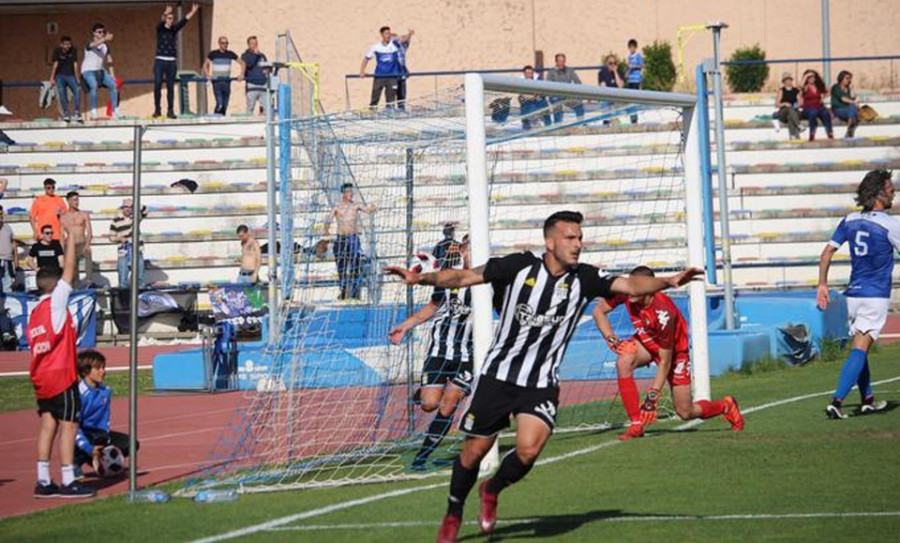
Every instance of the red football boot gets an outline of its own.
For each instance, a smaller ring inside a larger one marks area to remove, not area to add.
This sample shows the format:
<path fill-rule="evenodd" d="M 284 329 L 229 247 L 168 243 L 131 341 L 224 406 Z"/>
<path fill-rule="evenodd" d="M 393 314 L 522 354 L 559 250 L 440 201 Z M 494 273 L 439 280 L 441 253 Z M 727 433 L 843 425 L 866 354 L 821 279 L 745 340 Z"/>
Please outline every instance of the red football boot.
<path fill-rule="evenodd" d="M 498 494 L 489 492 L 487 486 L 489 480 L 485 480 L 479 487 L 479 493 L 481 501 L 479 517 L 479 524 L 481 533 L 486 534 L 494 533 L 497 517 Z"/>
<path fill-rule="evenodd" d="M 733 431 L 741 431 L 744 427 L 744 419 L 739 409 L 737 401 L 733 396 L 725 396 L 722 401 L 725 403 L 726 408 L 722 417 L 730 424 Z"/>
<path fill-rule="evenodd" d="M 462 521 L 461 517 L 456 515 L 446 514 L 443 520 L 436 539 L 437 543 L 456 543 L 458 534 Z"/>

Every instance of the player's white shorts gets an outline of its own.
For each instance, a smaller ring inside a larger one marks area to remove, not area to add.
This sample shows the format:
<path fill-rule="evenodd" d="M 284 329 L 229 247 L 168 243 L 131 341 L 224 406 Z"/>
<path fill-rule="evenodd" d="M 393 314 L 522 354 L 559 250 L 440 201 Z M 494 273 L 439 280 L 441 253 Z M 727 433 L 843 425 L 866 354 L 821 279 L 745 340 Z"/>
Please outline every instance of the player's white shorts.
<path fill-rule="evenodd" d="M 849 330 L 851 335 L 858 333 L 867 333 L 871 336 L 873 340 L 877 340 L 882 329 L 885 324 L 888 313 L 890 298 L 876 298 L 846 297 L 848 310 Z"/>

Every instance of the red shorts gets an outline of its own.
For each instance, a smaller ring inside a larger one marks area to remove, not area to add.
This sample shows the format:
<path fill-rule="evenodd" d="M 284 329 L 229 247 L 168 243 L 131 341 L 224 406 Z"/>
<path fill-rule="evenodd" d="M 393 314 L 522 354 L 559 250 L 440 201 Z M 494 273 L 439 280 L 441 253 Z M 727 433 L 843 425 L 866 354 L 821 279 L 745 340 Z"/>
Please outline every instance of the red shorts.
<path fill-rule="evenodd" d="M 670 386 L 682 386 L 691 384 L 691 369 L 689 353 L 675 353 L 674 358 L 667 377 L 668 382 Z M 659 361 L 658 354 L 651 352 L 652 362 L 658 365 Z"/>

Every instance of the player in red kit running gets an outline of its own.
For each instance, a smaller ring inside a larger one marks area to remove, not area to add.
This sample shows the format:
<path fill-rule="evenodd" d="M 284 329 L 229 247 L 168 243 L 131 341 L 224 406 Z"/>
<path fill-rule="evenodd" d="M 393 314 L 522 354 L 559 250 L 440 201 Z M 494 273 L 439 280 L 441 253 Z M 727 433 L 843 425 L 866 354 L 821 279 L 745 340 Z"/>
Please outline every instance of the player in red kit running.
<path fill-rule="evenodd" d="M 76 368 L 76 332 L 73 320 L 68 310 L 68 303 L 76 268 L 75 236 L 68 235 L 62 272 L 57 268 L 40 268 L 36 278 L 41 297 L 29 318 L 26 333 L 31 354 L 30 377 L 34 387 L 41 424 L 38 442 L 37 481 L 34 493 L 35 498 L 83 498 L 95 496 L 96 492 L 75 480 L 74 451 L 80 411 L 80 398 Z M 57 430 L 60 434 L 59 451 L 61 464 L 62 486 L 55 485 L 50 476 L 50 457 Z"/>
<path fill-rule="evenodd" d="M 617 367 L 619 391 L 626 411 L 631 421 L 628 431 L 619 437 L 624 440 L 643 436 L 645 427 L 656 421 L 658 403 L 661 387 L 668 381 L 677 415 L 683 420 L 699 418 L 706 419 L 722 415 L 734 431 L 741 431 L 745 423 L 733 396 L 726 396 L 720 400 L 703 400 L 694 402 L 692 396 L 688 328 L 686 320 L 670 298 L 661 292 L 643 296 L 630 296 L 619 295 L 610 300 L 600 299 L 593 313 L 595 323 L 612 350 L 618 354 Z M 623 302 L 636 331 L 632 339 L 620 340 L 614 334 L 607 314 Z M 633 375 L 634 370 L 652 362 L 657 365 L 656 375 L 643 403 L 639 403 L 639 395 Z M 639 266 L 630 272 L 630 276 L 654 277 L 653 269 L 645 266 Z"/>

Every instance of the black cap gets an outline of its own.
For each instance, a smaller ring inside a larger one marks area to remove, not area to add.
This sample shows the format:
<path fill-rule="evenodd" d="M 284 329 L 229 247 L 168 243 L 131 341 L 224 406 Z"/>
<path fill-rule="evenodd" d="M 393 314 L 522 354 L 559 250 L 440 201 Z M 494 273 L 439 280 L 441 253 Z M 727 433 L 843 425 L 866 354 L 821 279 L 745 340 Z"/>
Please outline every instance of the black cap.
<path fill-rule="evenodd" d="M 50 178 L 46 178 L 43 183 L 43 186 L 51 185 L 55 186 L 56 185 L 56 181 L 54 179 Z"/>

